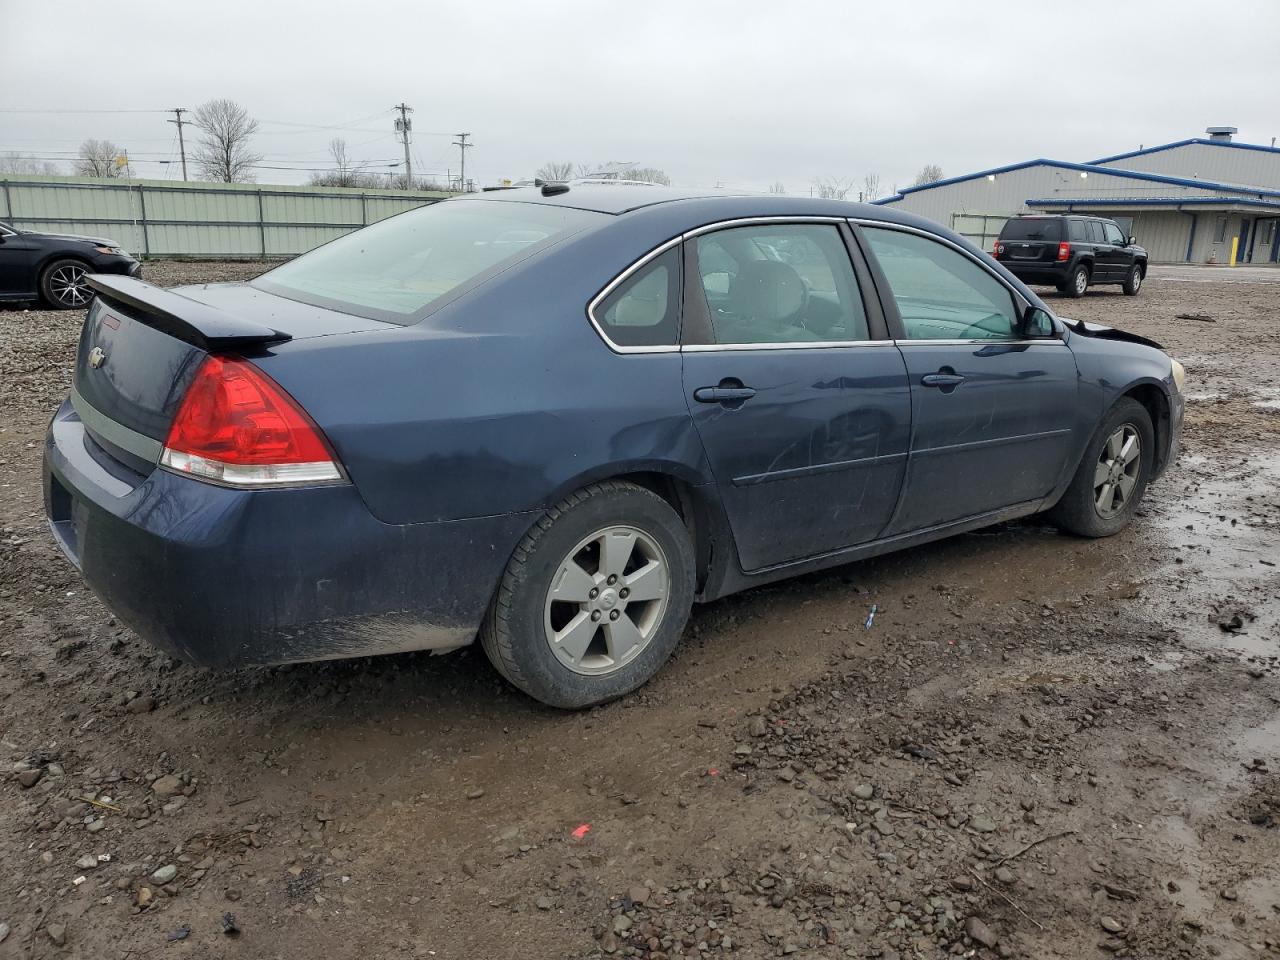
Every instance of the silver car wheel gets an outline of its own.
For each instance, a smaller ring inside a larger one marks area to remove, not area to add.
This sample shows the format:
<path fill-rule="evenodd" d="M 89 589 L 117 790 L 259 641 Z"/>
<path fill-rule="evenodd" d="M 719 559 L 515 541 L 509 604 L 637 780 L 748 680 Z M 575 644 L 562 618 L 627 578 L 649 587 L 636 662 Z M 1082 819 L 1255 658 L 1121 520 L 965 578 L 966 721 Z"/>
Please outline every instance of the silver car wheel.
<path fill-rule="evenodd" d="M 84 268 L 71 264 L 57 268 L 49 277 L 49 289 L 55 299 L 65 306 L 78 307 L 87 304 L 91 298 L 90 290 L 84 280 L 87 271 Z"/>
<path fill-rule="evenodd" d="M 1137 484 L 1142 461 L 1140 437 L 1135 427 L 1126 423 L 1113 432 L 1102 448 L 1095 470 L 1094 482 L 1095 508 L 1100 518 L 1109 519 L 1117 515 L 1129 504 L 1132 493 Z"/>
<path fill-rule="evenodd" d="M 1076 272 L 1074 280 L 1075 288 L 1077 295 L 1082 295 L 1086 292 L 1088 284 L 1088 275 L 1085 270 L 1081 269 Z"/>
<path fill-rule="evenodd" d="M 544 628 L 547 642 L 559 662 L 577 674 L 600 676 L 616 672 L 639 655 L 655 636 L 666 612 L 671 587 L 669 562 L 655 539 L 633 526 L 614 525 L 595 532 L 578 543 L 560 565 L 552 579 L 545 602 Z"/>

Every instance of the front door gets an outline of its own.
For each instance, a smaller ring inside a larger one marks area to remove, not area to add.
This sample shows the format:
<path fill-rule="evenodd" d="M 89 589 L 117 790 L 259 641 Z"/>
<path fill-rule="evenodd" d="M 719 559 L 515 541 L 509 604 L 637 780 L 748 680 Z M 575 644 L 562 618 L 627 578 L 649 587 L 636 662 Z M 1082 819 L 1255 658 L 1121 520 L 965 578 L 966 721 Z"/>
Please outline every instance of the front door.
<path fill-rule="evenodd" d="M 34 261 L 33 243 L 24 239 L 23 235 L 0 226 L 0 298 L 15 295 L 30 295 L 34 297 L 36 293 L 36 284 L 32 269 Z"/>
<path fill-rule="evenodd" d="M 903 357 L 886 337 L 878 305 L 865 300 L 841 226 L 831 222 L 758 223 L 708 232 L 687 241 L 684 376 L 686 398 L 717 483 L 744 570 L 750 571 L 834 551 L 876 538 L 888 522 L 897 501 L 908 452 L 910 394 Z"/>
<path fill-rule="evenodd" d="M 1046 497 L 1060 479 L 1070 450 L 1077 391 L 1077 371 L 1071 351 L 1061 339 L 1031 339 L 1022 328 L 1022 308 L 1009 287 L 971 255 L 937 239 L 910 230 L 864 225 L 860 230 L 875 261 L 886 309 L 896 308 L 887 318 L 907 367 L 912 397 L 911 449 L 901 506 L 884 535 L 907 533 L 993 512 Z"/>

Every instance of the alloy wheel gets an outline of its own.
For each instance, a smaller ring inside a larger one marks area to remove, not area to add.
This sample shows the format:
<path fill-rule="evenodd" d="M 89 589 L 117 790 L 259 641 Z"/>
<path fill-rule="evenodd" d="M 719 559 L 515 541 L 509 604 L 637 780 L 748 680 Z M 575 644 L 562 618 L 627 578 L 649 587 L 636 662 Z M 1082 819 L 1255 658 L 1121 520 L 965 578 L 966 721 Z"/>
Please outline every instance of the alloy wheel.
<path fill-rule="evenodd" d="M 1074 282 L 1077 295 L 1082 295 L 1086 292 L 1088 284 L 1088 276 L 1085 270 L 1078 270 L 1075 275 Z"/>
<path fill-rule="evenodd" d="M 82 267 L 70 263 L 55 270 L 49 277 L 49 289 L 53 297 L 61 304 L 68 307 L 79 307 L 88 303 L 91 297 L 90 289 L 84 279 L 87 271 Z"/>
<path fill-rule="evenodd" d="M 1095 470 L 1094 483 L 1095 508 L 1101 518 L 1110 519 L 1125 509 L 1137 484 L 1141 463 L 1141 440 L 1135 427 L 1126 423 L 1113 432 L 1102 448 Z"/>
<path fill-rule="evenodd" d="M 659 544 L 642 530 L 626 525 L 615 525 L 597 531 L 579 542 L 558 567 L 547 593 L 544 620 L 546 640 L 557 659 L 567 668 L 579 674 L 598 676 L 613 673 L 636 658 L 655 636 L 666 612 L 671 583 L 670 565 Z"/>

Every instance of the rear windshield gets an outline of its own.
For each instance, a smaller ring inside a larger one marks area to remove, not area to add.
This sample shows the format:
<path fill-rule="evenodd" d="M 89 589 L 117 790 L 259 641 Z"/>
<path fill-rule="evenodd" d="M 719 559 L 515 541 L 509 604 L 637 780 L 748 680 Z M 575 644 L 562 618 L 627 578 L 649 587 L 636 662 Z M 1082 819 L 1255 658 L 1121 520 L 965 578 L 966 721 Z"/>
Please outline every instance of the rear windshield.
<path fill-rule="evenodd" d="M 346 235 L 276 268 L 251 282 L 254 287 L 291 299 L 363 317 L 401 324 L 414 323 L 451 294 L 489 279 L 512 264 L 569 235 L 607 219 L 604 214 L 558 206 L 500 201 L 452 200 L 411 211 Z"/>
<path fill-rule="evenodd" d="M 1037 240 L 1056 241 L 1061 239 L 1061 220 L 1054 218 L 1019 218 L 1009 220 L 1000 233 L 1000 240 Z"/>

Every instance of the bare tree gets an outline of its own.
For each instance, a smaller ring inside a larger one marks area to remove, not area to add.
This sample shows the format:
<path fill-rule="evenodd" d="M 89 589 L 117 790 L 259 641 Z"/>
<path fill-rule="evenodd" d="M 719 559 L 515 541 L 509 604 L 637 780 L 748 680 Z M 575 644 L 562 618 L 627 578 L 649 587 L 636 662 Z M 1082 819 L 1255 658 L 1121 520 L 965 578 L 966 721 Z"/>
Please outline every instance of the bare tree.
<path fill-rule="evenodd" d="M 853 180 L 848 178 L 824 177 L 815 179 L 814 184 L 818 197 L 825 199 L 831 199 L 844 200 L 853 186 Z"/>
<path fill-rule="evenodd" d="M 874 173 L 868 173 L 863 180 L 863 189 L 861 192 L 861 199 L 868 202 L 878 199 L 881 195 L 880 179 L 878 174 Z"/>
<path fill-rule="evenodd" d="M 602 164 L 596 163 L 579 162 L 574 167 L 574 175 L 578 178 L 587 178 L 592 176 L 600 170 Z"/>
<path fill-rule="evenodd" d="M 214 99 L 203 104 L 194 111 L 192 123 L 201 131 L 201 138 L 193 153 L 193 159 L 206 179 L 224 182 L 250 182 L 254 180 L 253 167 L 262 160 L 262 155 L 252 152 L 250 145 L 250 139 L 259 126 L 242 106 L 228 99 Z"/>
<path fill-rule="evenodd" d="M 35 175 L 58 175 L 61 171 L 58 165 L 48 161 L 44 161 L 22 154 L 14 152 L 0 154 L 0 174 Z"/>
<path fill-rule="evenodd" d="M 919 186 L 937 182 L 943 179 L 944 174 L 942 168 L 937 163 L 930 163 L 921 168 L 914 181 L 913 186 Z"/>
<path fill-rule="evenodd" d="M 670 178 L 662 169 L 651 167 L 635 167 L 622 171 L 619 175 L 620 179 L 641 181 L 670 187 L 671 182 Z"/>
<path fill-rule="evenodd" d="M 786 191 L 784 184 L 779 181 L 770 185 L 768 192 L 775 195 L 785 195 Z"/>
<path fill-rule="evenodd" d="M 549 162 L 542 165 L 535 173 L 536 178 L 548 181 L 565 181 L 570 179 L 574 172 L 574 164 L 570 161 L 563 162 Z"/>
<path fill-rule="evenodd" d="M 119 164 L 117 158 L 123 157 L 124 150 L 109 140 L 87 139 L 80 144 L 78 156 L 74 164 L 74 173 L 80 176 L 106 178 L 117 178 L 126 176 L 127 167 L 123 164 Z"/>
<path fill-rule="evenodd" d="M 380 186 L 377 175 L 366 171 L 364 164 L 350 159 L 347 154 L 346 141 L 340 138 L 335 138 L 330 141 L 329 148 L 334 165 L 334 169 L 313 174 L 310 179 L 310 184 L 318 186 L 349 187 L 363 187 L 370 188 Z"/>

